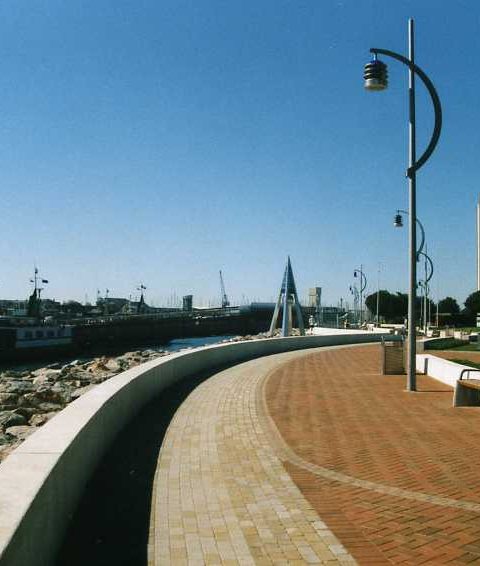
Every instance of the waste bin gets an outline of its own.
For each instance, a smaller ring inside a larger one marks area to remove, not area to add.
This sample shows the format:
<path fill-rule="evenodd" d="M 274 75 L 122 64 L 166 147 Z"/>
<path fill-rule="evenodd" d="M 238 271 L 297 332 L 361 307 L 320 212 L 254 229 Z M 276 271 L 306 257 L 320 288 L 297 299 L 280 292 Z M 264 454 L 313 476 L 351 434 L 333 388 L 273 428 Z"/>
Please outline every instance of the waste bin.
<path fill-rule="evenodd" d="M 395 341 L 382 338 L 381 358 L 382 364 L 382 375 L 392 375 L 405 374 L 406 372 L 404 340 L 395 340 Z"/>

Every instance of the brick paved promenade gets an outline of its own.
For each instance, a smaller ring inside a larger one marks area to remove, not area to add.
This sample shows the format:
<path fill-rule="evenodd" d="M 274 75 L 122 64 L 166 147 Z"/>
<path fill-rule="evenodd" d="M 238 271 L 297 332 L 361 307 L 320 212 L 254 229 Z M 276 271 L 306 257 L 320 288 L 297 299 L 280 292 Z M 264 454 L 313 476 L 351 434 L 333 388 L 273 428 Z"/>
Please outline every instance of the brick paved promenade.
<path fill-rule="evenodd" d="M 452 409 L 452 389 L 430 378 L 418 376 L 419 393 L 404 392 L 405 376 L 379 376 L 379 345 L 299 351 L 252 361 L 220 373 L 198 387 L 178 411 L 167 432 L 159 460 L 154 489 L 149 552 L 150 564 L 300 564 L 304 563 L 415 564 L 461 564 L 480 561 L 480 468 L 479 439 L 480 408 Z"/>

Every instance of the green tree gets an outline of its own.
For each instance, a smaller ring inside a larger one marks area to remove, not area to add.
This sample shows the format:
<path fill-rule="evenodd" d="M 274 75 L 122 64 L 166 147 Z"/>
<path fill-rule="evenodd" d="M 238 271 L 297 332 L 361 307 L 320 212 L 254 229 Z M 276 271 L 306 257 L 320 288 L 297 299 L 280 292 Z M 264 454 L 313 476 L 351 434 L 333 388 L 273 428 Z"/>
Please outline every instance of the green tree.
<path fill-rule="evenodd" d="M 470 294 L 465 301 L 465 305 L 466 309 L 470 315 L 475 315 L 476 313 L 480 313 L 480 291 L 477 291 Z"/>
<path fill-rule="evenodd" d="M 457 302 L 454 298 L 448 296 L 443 299 L 439 301 L 438 306 L 439 313 L 445 314 L 456 315 L 460 313 L 460 308 Z"/>
<path fill-rule="evenodd" d="M 407 313 L 408 305 L 408 297 L 406 294 L 400 293 L 393 294 L 385 290 L 379 290 L 379 315 L 389 322 L 403 320 Z M 376 314 L 377 302 L 377 292 L 374 292 L 366 297 L 365 304 L 371 313 Z"/>
<path fill-rule="evenodd" d="M 62 311 L 66 314 L 83 314 L 84 310 L 84 308 L 82 304 L 78 302 L 73 300 L 69 300 L 69 301 L 63 303 L 62 306 Z"/>

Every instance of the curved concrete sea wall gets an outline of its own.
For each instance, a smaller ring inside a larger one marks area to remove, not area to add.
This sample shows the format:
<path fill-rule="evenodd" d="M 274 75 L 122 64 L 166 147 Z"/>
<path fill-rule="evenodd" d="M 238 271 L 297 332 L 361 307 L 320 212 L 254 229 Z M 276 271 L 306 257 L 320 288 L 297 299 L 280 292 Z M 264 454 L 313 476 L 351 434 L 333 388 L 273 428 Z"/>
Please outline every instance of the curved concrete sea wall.
<path fill-rule="evenodd" d="M 148 362 L 118 375 L 99 385 L 71 404 L 26 440 L 0 464 L 0 566 L 51 565 L 69 520 L 93 471 L 117 434 L 141 409 L 144 405 L 171 385 L 195 373 L 232 365 L 252 358 L 305 348 L 373 342 L 381 340 L 381 335 L 371 333 L 279 338 L 222 344 L 176 354 Z"/>

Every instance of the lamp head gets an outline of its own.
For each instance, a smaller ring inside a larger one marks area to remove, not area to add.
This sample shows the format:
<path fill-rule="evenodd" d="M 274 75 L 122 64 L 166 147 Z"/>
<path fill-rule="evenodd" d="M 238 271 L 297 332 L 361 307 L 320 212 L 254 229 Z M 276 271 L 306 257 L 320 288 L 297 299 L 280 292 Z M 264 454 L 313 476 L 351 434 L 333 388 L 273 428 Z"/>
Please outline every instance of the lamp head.
<path fill-rule="evenodd" d="M 394 227 L 400 228 L 403 227 L 403 219 L 401 214 L 399 213 L 398 212 L 395 216 L 394 221 Z"/>
<path fill-rule="evenodd" d="M 388 85 L 388 73 L 386 64 L 376 58 L 376 54 L 370 62 L 365 65 L 364 76 L 365 83 L 364 84 L 366 90 L 373 91 L 381 91 L 386 89 Z"/>

